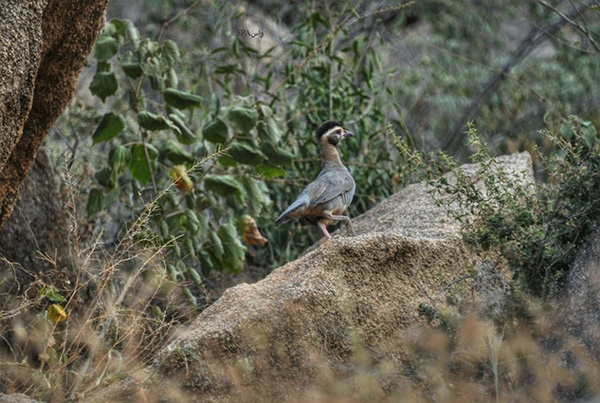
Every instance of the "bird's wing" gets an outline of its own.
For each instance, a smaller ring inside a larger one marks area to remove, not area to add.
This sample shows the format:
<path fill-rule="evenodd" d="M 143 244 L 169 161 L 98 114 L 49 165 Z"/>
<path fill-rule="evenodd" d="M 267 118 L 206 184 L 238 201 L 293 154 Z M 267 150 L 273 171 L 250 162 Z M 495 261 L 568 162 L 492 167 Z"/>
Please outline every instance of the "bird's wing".
<path fill-rule="evenodd" d="M 345 205 L 349 204 L 353 195 L 355 187 L 355 183 L 352 177 L 348 171 L 345 168 L 344 170 L 322 171 L 316 179 L 312 183 L 308 185 L 304 192 L 309 196 L 310 202 L 310 207 L 325 203 L 337 197 L 342 196 Z"/>

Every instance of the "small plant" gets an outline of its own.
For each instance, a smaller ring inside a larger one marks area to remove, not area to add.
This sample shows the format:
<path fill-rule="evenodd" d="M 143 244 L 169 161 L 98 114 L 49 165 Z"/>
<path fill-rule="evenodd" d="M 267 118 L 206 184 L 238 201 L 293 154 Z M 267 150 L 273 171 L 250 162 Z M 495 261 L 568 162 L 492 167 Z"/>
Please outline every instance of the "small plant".
<path fill-rule="evenodd" d="M 165 245 L 170 262 L 167 266 L 174 280 L 181 278 L 191 279 L 199 287 L 203 287 L 197 268 L 207 275 L 213 270 L 239 273 L 244 267 L 246 247 L 241 243 L 236 224 L 244 215 L 259 218 L 268 214 L 271 200 L 263 179 L 280 175 L 283 166 L 291 166 L 292 155 L 278 146 L 281 135 L 278 121 L 269 105 L 237 96 L 228 107 L 222 107 L 215 96 L 208 100 L 191 92 L 180 90 L 176 66 L 181 60 L 179 47 L 169 39 L 161 43 L 141 37 L 130 21 L 114 19 L 107 24 L 98 38 L 93 52 L 98 66 L 89 89 L 105 103 L 114 95 L 126 98 L 127 102 L 112 101 L 92 135 L 93 143 L 105 151 L 106 165 L 94 174 L 99 187 L 91 188 L 87 208 L 88 214 L 93 215 L 117 201 L 129 201 L 129 207 L 137 211 L 132 217 L 132 222 L 145 213 L 148 220 L 142 220 L 152 233 L 157 245 Z M 185 292 L 191 299 L 193 294 Z"/>

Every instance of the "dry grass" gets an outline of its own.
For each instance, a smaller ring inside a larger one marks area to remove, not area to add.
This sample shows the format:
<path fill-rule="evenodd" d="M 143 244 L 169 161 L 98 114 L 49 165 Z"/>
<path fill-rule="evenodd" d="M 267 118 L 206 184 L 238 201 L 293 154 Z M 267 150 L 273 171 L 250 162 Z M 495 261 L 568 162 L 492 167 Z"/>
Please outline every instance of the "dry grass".
<path fill-rule="evenodd" d="M 71 185 L 67 205 L 70 216 L 70 250 L 60 252 L 70 254 L 76 268 L 73 272 L 61 266 L 50 256 L 40 256 L 54 268 L 46 274 L 29 273 L 36 279 L 19 293 L 20 285 L 5 279 L 1 299 L 4 307 L 0 315 L 0 371 L 1 377 L 0 392 L 9 393 L 22 392 L 41 401 L 83 400 L 109 383 L 137 372 L 149 365 L 156 353 L 175 333 L 179 324 L 189 321 L 194 311 L 180 299 L 181 292 L 174 292 L 181 286 L 170 279 L 161 256 L 163 245 L 157 245 L 151 237 L 141 238 L 148 220 L 151 204 L 111 252 L 107 252 L 97 235 L 92 242 L 82 242 L 89 234 L 80 232 L 81 217 L 78 208 L 83 202 Z M 59 305 L 67 315 L 64 321 L 53 321 L 47 316 L 50 305 Z M 26 269 L 12 263 L 13 271 Z"/>

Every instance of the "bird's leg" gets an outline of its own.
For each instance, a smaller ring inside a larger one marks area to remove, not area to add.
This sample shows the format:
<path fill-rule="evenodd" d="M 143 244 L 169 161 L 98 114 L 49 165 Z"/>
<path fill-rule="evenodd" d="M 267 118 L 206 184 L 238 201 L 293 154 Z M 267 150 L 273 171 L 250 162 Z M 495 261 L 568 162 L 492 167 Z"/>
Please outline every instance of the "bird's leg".
<path fill-rule="evenodd" d="M 324 212 L 323 215 L 326 218 L 332 220 L 343 221 L 347 224 L 350 235 L 353 236 L 355 235 L 352 225 L 351 220 L 349 217 L 342 215 L 334 215 L 328 212 Z"/>
<path fill-rule="evenodd" d="M 327 230 L 325 223 L 324 224 L 321 220 L 320 222 L 319 220 L 318 225 L 321 229 L 325 236 L 329 239 L 331 239 L 331 236 Z"/>

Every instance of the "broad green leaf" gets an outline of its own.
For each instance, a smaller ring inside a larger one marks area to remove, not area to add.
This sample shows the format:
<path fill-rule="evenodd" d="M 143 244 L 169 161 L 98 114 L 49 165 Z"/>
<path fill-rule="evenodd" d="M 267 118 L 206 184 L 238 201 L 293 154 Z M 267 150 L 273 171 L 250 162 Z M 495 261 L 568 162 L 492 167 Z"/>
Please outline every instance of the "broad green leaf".
<path fill-rule="evenodd" d="M 153 146 L 149 145 L 144 146 L 143 144 L 135 144 L 131 146 L 131 159 L 128 165 L 129 170 L 134 178 L 144 185 L 146 184 L 156 170 L 156 159 L 158 155 L 158 151 Z M 146 153 L 146 149 L 148 154 L 148 160 L 146 157 Z"/>
<path fill-rule="evenodd" d="M 284 177 L 286 176 L 286 172 L 280 167 L 275 167 L 262 164 L 264 165 L 259 165 L 255 167 L 256 170 L 258 174 L 262 177 L 266 179 L 270 179 Z"/>
<path fill-rule="evenodd" d="M 232 107 L 228 112 L 228 119 L 237 130 L 243 134 L 248 134 L 256 125 L 258 117 L 258 113 L 255 109 L 243 107 Z"/>
<path fill-rule="evenodd" d="M 193 306 L 196 307 L 197 303 L 197 299 L 196 298 L 188 287 L 183 287 L 181 288 L 183 296 L 187 299 L 188 303 Z"/>
<path fill-rule="evenodd" d="M 568 141 L 572 138 L 574 133 L 573 128 L 573 124 L 570 122 L 564 122 L 560 127 L 560 131 L 563 137 Z"/>
<path fill-rule="evenodd" d="M 197 256 L 200 263 L 200 267 L 202 272 L 205 276 L 208 276 L 215 266 L 213 261 L 209 252 L 210 248 L 210 244 L 207 240 L 203 245 L 202 250 L 198 251 Z"/>
<path fill-rule="evenodd" d="M 200 107 L 203 99 L 199 96 L 172 88 L 166 88 L 163 93 L 163 97 L 166 103 L 176 108 L 181 109 L 196 108 Z"/>
<path fill-rule="evenodd" d="M 118 173 L 122 172 L 127 165 L 131 159 L 131 153 L 128 147 L 120 145 L 115 147 L 110 150 L 108 160 L 109 165 L 114 171 Z"/>
<path fill-rule="evenodd" d="M 243 270 L 244 266 L 246 247 L 243 245 L 235 227 L 233 224 L 227 223 L 229 224 L 222 225 L 218 230 L 218 235 L 221 240 L 224 250 L 224 258 L 222 259 L 225 264 L 225 268 L 232 272 L 239 273 Z"/>
<path fill-rule="evenodd" d="M 140 111 L 137 116 L 139 125 L 143 128 L 150 131 L 165 130 L 169 129 L 171 126 L 167 120 L 164 116 L 155 114 L 147 111 Z"/>
<path fill-rule="evenodd" d="M 105 167 L 94 174 L 94 176 L 99 184 L 106 188 L 107 190 L 111 190 L 117 188 L 117 174 L 110 168 Z"/>
<path fill-rule="evenodd" d="M 93 144 L 96 144 L 101 142 L 106 141 L 114 137 L 120 133 L 124 129 L 125 125 L 125 120 L 121 116 L 111 112 L 104 115 L 98 125 L 92 136 Z"/>
<path fill-rule="evenodd" d="M 238 142 L 233 142 L 227 153 L 236 161 L 240 163 L 251 165 L 257 165 L 264 161 L 265 157 L 261 151 L 247 144 Z"/>
<path fill-rule="evenodd" d="M 248 193 L 247 199 L 251 215 L 256 217 L 260 216 L 263 211 L 268 211 L 271 204 L 271 200 L 269 195 L 269 191 L 264 182 L 257 180 L 250 176 L 245 176 L 243 179 L 244 184 Z"/>
<path fill-rule="evenodd" d="M 203 289 L 205 286 L 197 270 L 191 266 L 187 266 L 186 271 L 189 276 L 197 287 Z"/>
<path fill-rule="evenodd" d="M 225 143 L 228 139 L 228 129 L 226 124 L 220 119 L 216 118 L 214 121 L 205 126 L 202 132 L 204 139 L 210 142 L 217 144 L 221 144 Z"/>
<path fill-rule="evenodd" d="M 104 102 L 107 97 L 113 95 L 116 91 L 118 87 L 118 84 L 113 72 L 109 71 L 104 71 L 100 72 L 96 72 L 90 85 L 90 90 L 93 94 L 97 96 Z"/>
<path fill-rule="evenodd" d="M 262 139 L 276 143 L 280 140 L 281 136 L 281 132 L 274 118 L 269 118 L 265 121 L 260 120 L 257 124 L 257 130 L 260 137 Z"/>
<path fill-rule="evenodd" d="M 166 158 L 171 161 L 175 164 L 194 163 L 194 157 L 190 153 L 183 149 L 176 143 L 172 140 L 168 140 L 166 144 L 164 149 Z"/>
<path fill-rule="evenodd" d="M 157 54 L 160 48 L 160 44 L 147 38 L 143 38 L 140 42 L 139 46 L 137 48 L 138 60 L 145 61 Z"/>
<path fill-rule="evenodd" d="M 112 58 L 118 51 L 119 43 L 117 39 L 111 36 L 103 35 L 99 35 L 94 45 L 93 52 L 95 60 L 101 62 L 105 62 Z"/>
<path fill-rule="evenodd" d="M 175 68 L 172 67 L 168 69 L 167 76 L 167 86 L 171 88 L 175 88 L 178 86 L 179 80 L 177 73 Z"/>
<path fill-rule="evenodd" d="M 162 46 L 162 53 L 165 58 L 171 65 L 175 63 L 180 61 L 180 53 L 179 48 L 177 44 L 171 40 L 165 40 Z"/>
<path fill-rule="evenodd" d="M 142 76 L 143 72 L 143 70 L 140 64 L 138 63 L 122 63 L 121 67 L 126 75 L 131 78 L 136 79 Z"/>
<path fill-rule="evenodd" d="M 229 155 L 226 154 L 219 157 L 219 164 L 226 168 L 229 167 L 236 167 L 238 164 L 236 160 L 234 159 Z"/>
<path fill-rule="evenodd" d="M 291 167 L 293 163 L 294 157 L 291 153 L 274 145 L 274 144 L 268 141 L 264 141 L 261 145 L 261 150 L 266 157 L 268 158 L 268 162 L 274 165 L 280 165 L 288 167 Z"/>
<path fill-rule="evenodd" d="M 125 22 L 127 35 L 129 39 L 133 42 L 134 45 L 138 45 L 140 38 L 139 30 L 136 28 L 131 20 L 124 20 Z"/>
<path fill-rule="evenodd" d="M 246 193 L 241 183 L 232 176 L 230 175 L 205 175 L 204 180 L 205 186 L 208 191 L 211 191 L 223 197 L 234 195 L 238 200 L 242 201 L 245 197 Z"/>
<path fill-rule="evenodd" d="M 127 23 L 133 24 L 129 20 L 116 18 L 112 18 L 108 23 L 107 25 L 113 25 L 115 29 L 112 35 L 124 39 L 126 32 L 127 27 Z"/>
<path fill-rule="evenodd" d="M 213 231 L 209 231 L 210 247 L 210 249 L 215 257 L 220 260 L 223 258 L 224 252 L 224 248 L 222 244 L 222 242 L 217 233 Z"/>
<path fill-rule="evenodd" d="M 590 123 L 592 122 L 585 121 L 581 128 L 581 131 L 582 137 L 585 143 L 588 148 L 592 147 L 597 138 L 597 133 L 596 128 Z"/>
<path fill-rule="evenodd" d="M 90 191 L 86 208 L 88 217 L 92 216 L 102 210 L 104 205 L 104 196 L 103 192 L 99 189 L 94 188 L 90 190 Z"/>
<path fill-rule="evenodd" d="M 179 129 L 179 132 L 175 131 L 174 132 L 179 142 L 183 144 L 191 144 L 196 143 L 197 139 L 193 132 L 190 130 L 183 120 L 178 115 L 174 114 L 169 114 L 169 118 L 174 125 Z"/>

